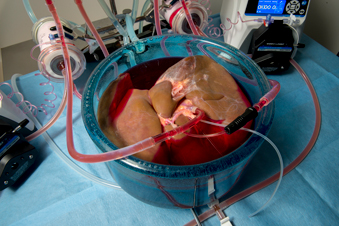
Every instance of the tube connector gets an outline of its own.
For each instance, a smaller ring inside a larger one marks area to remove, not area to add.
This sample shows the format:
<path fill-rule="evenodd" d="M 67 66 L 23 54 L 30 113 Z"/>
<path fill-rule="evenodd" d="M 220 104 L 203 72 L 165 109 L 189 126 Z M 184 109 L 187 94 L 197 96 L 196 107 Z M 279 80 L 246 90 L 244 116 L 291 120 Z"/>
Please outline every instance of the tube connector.
<path fill-rule="evenodd" d="M 229 135 L 238 130 L 244 126 L 250 121 L 258 116 L 258 112 L 255 108 L 251 107 L 248 107 L 242 115 L 238 117 L 228 125 L 224 128 L 225 132 Z"/>

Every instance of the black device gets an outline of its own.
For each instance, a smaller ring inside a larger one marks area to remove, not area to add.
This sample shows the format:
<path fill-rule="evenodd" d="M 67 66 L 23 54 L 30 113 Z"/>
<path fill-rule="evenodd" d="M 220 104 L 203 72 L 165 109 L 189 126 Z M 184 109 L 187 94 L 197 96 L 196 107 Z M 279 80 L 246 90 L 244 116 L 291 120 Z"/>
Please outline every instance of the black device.
<path fill-rule="evenodd" d="M 19 177 L 23 175 L 26 171 L 34 162 L 37 156 L 37 150 L 30 143 L 26 141 L 22 134 L 18 132 L 22 128 L 28 123 L 28 120 L 26 119 L 21 122 L 14 128 L 4 121 L 0 119 L 0 191 L 12 185 L 17 181 Z"/>
<path fill-rule="evenodd" d="M 288 69 L 290 64 L 289 61 L 295 48 L 298 48 L 294 44 L 293 30 L 286 24 L 284 24 L 282 20 L 277 20 L 267 26 L 263 24 L 253 34 L 251 43 L 249 51 L 252 55 L 252 59 L 257 63 L 266 74 L 274 74 L 282 72 Z"/>

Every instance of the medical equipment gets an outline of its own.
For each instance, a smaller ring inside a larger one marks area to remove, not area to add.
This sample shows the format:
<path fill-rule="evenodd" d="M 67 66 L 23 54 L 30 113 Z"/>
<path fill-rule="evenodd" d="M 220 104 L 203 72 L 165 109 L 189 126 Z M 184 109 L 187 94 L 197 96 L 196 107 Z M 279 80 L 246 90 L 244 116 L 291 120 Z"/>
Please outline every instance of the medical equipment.
<path fill-rule="evenodd" d="M 131 56 L 130 51 L 129 53 L 126 53 L 129 57 L 128 63 L 129 62 L 133 63 L 133 60 Z M 201 52 L 206 52 L 206 50 L 205 51 L 203 47 L 202 46 L 204 45 L 200 46 L 201 47 L 203 48 L 199 49 Z M 163 48 L 165 46 L 166 49 L 166 45 L 162 45 L 161 48 Z M 209 55 L 210 53 L 207 51 L 207 52 Z M 244 71 L 244 69 L 241 70 Z M 166 43 L 161 43 L 164 44 Z M 224 54 L 219 54 L 222 55 Z"/>
<path fill-rule="evenodd" d="M 290 64 L 289 60 L 296 51 L 298 40 L 293 39 L 293 31 L 290 26 L 282 23 L 282 21 L 276 20 L 274 22 L 266 25 L 261 25 L 253 34 L 253 35 L 249 51 L 250 54 L 252 54 L 252 58 L 262 69 L 266 74 L 277 74 L 288 69 Z"/>
<path fill-rule="evenodd" d="M 140 54 L 134 52 L 131 44 L 127 45 L 120 50 L 113 53 L 104 60 L 100 64 L 93 72 L 87 83 L 84 91 L 82 105 L 82 113 L 85 126 L 93 141 L 103 153 L 109 152 L 118 148 L 104 136 L 97 122 L 98 99 L 111 81 L 117 79 L 119 74 L 126 72 L 130 74 L 135 88 L 146 89 L 153 85 L 162 71 L 166 70 L 168 61 L 173 61 L 175 57 L 182 57 L 199 54 L 208 55 L 217 62 L 236 74 L 235 78 L 246 91 L 252 103 L 256 103 L 267 92 L 271 89 L 271 85 L 260 69 L 242 53 L 233 47 L 214 43 L 213 40 L 199 37 L 169 35 L 148 38 L 143 41 L 148 50 Z M 252 136 L 238 149 L 230 154 L 212 162 L 188 166 L 176 166 L 156 164 L 138 159 L 132 156 L 123 159 L 107 162 L 115 179 L 124 190 L 138 199 L 153 205 L 170 208 L 189 208 L 210 203 L 215 199 L 219 198 L 230 189 L 241 173 L 243 168 L 252 157 L 257 149 L 263 141 Z M 269 105 L 260 112 L 255 123 L 255 130 L 267 135 L 272 122 L 274 109 L 273 105 Z M 254 76 L 250 80 L 244 72 L 242 66 Z M 135 61 L 130 60 L 130 52 L 135 56 Z M 231 64 L 229 59 L 238 64 Z M 154 68 L 150 72 L 149 68 Z"/>
<path fill-rule="evenodd" d="M 159 12 L 166 20 L 171 26 L 174 33 L 183 34 L 191 34 L 193 33 L 187 20 L 185 14 L 185 12 L 179 0 L 174 1 L 172 0 L 165 0 L 160 7 Z M 187 1 L 187 7 L 190 13 L 191 13 L 192 19 L 196 26 L 198 26 L 202 31 L 207 26 L 207 22 L 208 14 L 206 8 L 201 5 L 198 1 Z"/>
<path fill-rule="evenodd" d="M 38 58 L 38 65 L 39 69 L 45 77 L 47 77 L 56 82 L 63 82 L 64 80 L 61 72 L 64 67 L 64 63 L 62 55 L 61 45 L 57 43 L 58 37 L 56 25 L 52 17 L 47 17 L 41 19 L 35 23 L 32 29 L 32 37 L 34 42 L 40 46 L 40 50 L 41 52 Z M 73 79 L 77 79 L 81 75 L 85 69 L 85 65 L 86 61 L 83 53 L 72 43 L 76 36 L 71 28 L 71 24 L 65 20 L 61 20 L 65 31 L 66 42 L 70 44 L 69 46 L 70 52 L 72 73 L 73 75 Z"/>
<path fill-rule="evenodd" d="M 37 156 L 38 152 L 35 148 L 24 139 L 23 135 L 19 133 L 19 130 L 27 125 L 29 121 L 26 119 L 20 122 L 14 129 L 8 124 L 4 121 L 0 119 L 0 191 L 14 184 L 27 170 L 30 166 L 34 163 Z"/>
<path fill-rule="evenodd" d="M 17 123 L 18 123 L 25 119 L 30 119 L 24 113 L 22 108 L 21 110 L 19 107 L 22 103 L 23 102 L 16 104 L 9 98 L 12 98 L 13 93 L 9 94 L 11 96 L 5 95 L 0 89 L 0 116 L 4 117 L 8 119 Z M 31 131 L 34 131 L 34 125 L 33 123 L 29 121 L 29 123 L 25 127 Z M 28 108 L 24 109 L 24 110 L 28 110 Z"/>
<path fill-rule="evenodd" d="M 294 36 L 297 41 L 299 41 L 297 36 L 301 36 L 306 18 L 310 2 L 310 0 L 240 0 L 242 1 L 234 0 L 226 0 L 228 1 L 223 1 L 220 13 L 221 22 L 226 29 L 225 29 L 224 41 L 229 44 L 241 50 L 246 53 L 248 52 L 252 37 L 254 31 L 260 27 L 263 22 L 267 24 L 278 20 L 282 20 L 286 24 L 290 25 L 295 32 Z M 291 56 L 294 57 L 296 49 Z"/>

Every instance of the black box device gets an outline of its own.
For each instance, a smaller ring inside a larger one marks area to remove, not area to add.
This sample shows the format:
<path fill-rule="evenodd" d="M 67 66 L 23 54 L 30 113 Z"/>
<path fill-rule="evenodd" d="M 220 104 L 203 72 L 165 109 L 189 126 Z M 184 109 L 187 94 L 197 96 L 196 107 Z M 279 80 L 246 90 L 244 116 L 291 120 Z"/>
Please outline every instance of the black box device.
<path fill-rule="evenodd" d="M 0 119 L 0 191 L 10 186 L 16 182 L 21 175 L 33 164 L 37 156 L 37 150 L 30 144 L 26 141 L 22 134 L 21 135 L 18 131 L 25 126 L 29 121 L 26 119 L 19 123 L 17 127 L 13 129 L 11 126 L 4 121 Z"/>

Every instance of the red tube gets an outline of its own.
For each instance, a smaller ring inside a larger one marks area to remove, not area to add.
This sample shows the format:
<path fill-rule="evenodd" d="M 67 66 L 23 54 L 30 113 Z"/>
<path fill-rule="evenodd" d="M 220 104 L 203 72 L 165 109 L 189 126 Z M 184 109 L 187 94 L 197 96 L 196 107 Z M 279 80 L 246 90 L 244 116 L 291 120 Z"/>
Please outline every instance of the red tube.
<path fill-rule="evenodd" d="M 109 54 L 107 49 L 100 36 L 95 28 L 93 24 L 89 18 L 82 4 L 82 1 L 80 0 L 74 0 L 78 7 L 80 12 L 85 20 L 87 25 L 89 28 L 91 32 L 94 36 L 100 47 L 105 57 L 107 57 Z M 47 0 L 46 0 L 46 4 L 47 2 Z"/>
<path fill-rule="evenodd" d="M 198 123 L 204 116 L 204 112 L 199 109 L 195 109 L 198 114 L 196 117 L 184 125 L 176 128 L 170 131 L 151 137 L 132 145 L 112 151 L 104 153 L 98 154 L 88 155 L 82 154 L 77 152 L 73 146 L 70 146 L 68 150 L 71 156 L 76 160 L 82 162 L 89 163 L 93 163 L 109 161 L 118 159 L 132 155 L 147 149 L 170 138 L 171 137 L 183 132 L 184 131 L 189 129 Z"/>
<path fill-rule="evenodd" d="M 271 90 L 260 99 L 258 103 L 254 104 L 254 106 L 253 106 L 258 112 L 262 110 L 263 107 L 268 105 L 271 101 L 272 102 L 279 92 L 280 90 L 280 86 L 279 82 L 270 79 L 269 81 L 272 86 L 273 86 Z"/>
<path fill-rule="evenodd" d="M 208 37 L 200 28 L 199 26 L 195 26 L 200 36 L 207 37 Z"/>
<path fill-rule="evenodd" d="M 71 68 L 70 59 L 67 47 L 65 41 L 63 28 L 55 8 L 52 1 L 50 0 L 46 0 L 46 5 L 47 3 L 48 8 L 52 15 L 55 21 L 59 37 L 60 37 L 62 47 L 65 66 L 65 68 L 62 72 L 65 78 L 65 83 L 67 86 L 67 93 L 73 93 L 73 83 L 72 76 L 71 72 L 72 72 Z M 73 138 L 73 132 L 72 127 L 73 123 L 72 120 L 72 110 L 73 100 L 72 95 L 67 95 L 67 107 L 66 126 L 66 130 L 67 144 L 68 150 L 73 149 L 74 149 Z"/>
<path fill-rule="evenodd" d="M 200 35 L 197 29 L 195 24 L 194 23 L 190 13 L 186 5 L 185 0 L 182 0 L 180 1 L 182 5 L 186 16 L 187 22 L 188 22 L 191 29 L 194 35 Z"/>
<path fill-rule="evenodd" d="M 72 111 L 73 99 L 72 95 L 67 95 L 67 109 L 66 128 L 67 146 L 69 153 L 74 159 L 79 161 L 88 163 L 103 162 L 117 159 L 131 155 L 144 150 L 153 146 L 169 138 L 190 128 L 198 123 L 204 116 L 204 112 L 198 109 L 195 110 L 198 114 L 197 117 L 192 120 L 186 124 L 164 133 L 144 140 L 137 143 L 133 145 L 123 148 L 117 150 L 104 153 L 91 155 L 85 155 L 77 152 L 74 146 L 73 138 L 72 119 Z M 65 43 L 62 26 L 53 4 L 51 1 L 46 0 L 47 5 L 55 20 L 59 36 L 61 40 L 64 57 L 65 67 L 66 70 L 62 70 L 67 86 L 67 93 L 73 93 L 73 84 L 70 65 L 70 59 L 67 47 Z"/>
<path fill-rule="evenodd" d="M 300 74 L 308 87 L 312 97 L 314 104 L 316 116 L 315 126 L 311 137 L 308 143 L 304 149 L 298 157 L 292 162 L 284 168 L 284 176 L 292 170 L 303 161 L 304 158 L 308 155 L 315 143 L 318 137 L 320 131 L 321 123 L 321 111 L 319 101 L 317 95 L 311 82 L 305 73 L 297 63 L 292 59 L 290 59 L 290 62 L 296 69 Z M 240 200 L 256 192 L 278 180 L 279 176 L 279 173 L 276 174 L 261 182 L 235 195 L 231 197 L 219 204 L 220 208 L 224 209 L 235 203 Z M 213 209 L 210 209 L 199 216 L 199 221 L 203 221 L 214 215 L 215 213 Z M 196 225 L 196 222 L 193 220 L 184 225 L 188 226 Z"/>
<path fill-rule="evenodd" d="M 76 85 L 74 83 L 73 86 L 75 96 L 77 96 L 81 101 L 82 97 L 82 96 L 77 89 Z"/>
<path fill-rule="evenodd" d="M 62 113 L 66 105 L 66 102 L 67 92 L 65 87 L 61 104 L 56 113 L 48 123 L 46 124 L 40 129 L 34 133 L 26 137 L 26 141 L 30 141 L 41 135 L 41 134 L 47 130 L 55 123 Z M 49 9 L 52 14 L 54 19 L 56 19 L 54 17 L 56 13 L 55 7 L 53 6 L 53 2 L 50 0 L 46 0 L 46 3 Z M 65 43 L 64 36 L 64 32 L 58 34 L 62 42 Z M 60 21 L 59 27 L 63 28 L 62 27 L 61 22 Z M 70 61 L 69 64 L 67 65 L 70 65 Z M 71 70 L 70 67 L 69 70 Z"/>
<path fill-rule="evenodd" d="M 159 6 L 159 4 L 158 0 L 154 0 L 154 11 L 155 23 L 157 34 L 158 35 L 162 35 L 161 27 L 160 22 Z"/>

